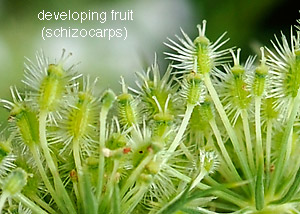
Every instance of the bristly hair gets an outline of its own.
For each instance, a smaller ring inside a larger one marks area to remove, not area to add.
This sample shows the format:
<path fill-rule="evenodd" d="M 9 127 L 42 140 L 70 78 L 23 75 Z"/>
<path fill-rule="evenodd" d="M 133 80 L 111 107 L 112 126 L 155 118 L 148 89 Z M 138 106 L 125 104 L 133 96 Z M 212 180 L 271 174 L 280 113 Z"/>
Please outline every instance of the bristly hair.
<path fill-rule="evenodd" d="M 270 91 L 270 96 L 276 98 L 275 109 L 283 115 L 283 118 L 287 118 L 288 111 L 287 107 L 291 105 L 292 99 L 296 97 L 298 90 L 300 87 L 300 67 L 300 31 L 297 31 L 296 35 L 293 34 L 293 30 L 291 27 L 290 41 L 290 45 L 288 40 L 285 35 L 281 32 L 281 43 L 275 35 L 275 42 L 271 41 L 276 52 L 274 52 L 268 48 L 266 48 L 270 55 L 267 60 L 267 64 L 271 67 L 272 81 L 272 88 Z"/>
<path fill-rule="evenodd" d="M 37 52 L 36 55 L 36 64 L 26 57 L 27 61 L 24 65 L 25 66 L 24 75 L 24 79 L 21 81 L 26 85 L 27 101 L 32 103 L 32 107 L 37 110 L 43 107 L 46 99 L 50 103 L 47 107 L 48 111 L 48 119 L 52 122 L 56 124 L 56 119 L 62 117 L 57 110 L 60 106 L 64 104 L 65 87 L 70 87 L 74 84 L 74 80 L 78 79 L 82 74 L 76 74 L 73 68 L 75 65 L 70 66 L 65 71 L 63 67 L 65 63 L 72 54 L 70 52 L 66 57 L 65 55 L 66 51 L 63 49 L 61 57 L 56 64 L 49 64 L 49 60 L 45 56 L 43 51 Z M 62 70 L 58 72 L 53 72 L 54 69 Z M 58 91 L 51 94 L 51 90 Z M 58 96 L 59 92 L 61 94 Z"/>
<path fill-rule="evenodd" d="M 229 39 L 222 41 L 223 37 L 225 36 L 226 32 L 224 33 L 213 43 L 210 42 L 205 35 L 206 25 L 205 19 L 201 25 L 196 25 L 199 31 L 199 35 L 193 42 L 185 32 L 181 28 L 181 32 L 184 38 L 182 38 L 176 35 L 176 37 L 180 42 L 179 44 L 168 37 L 168 39 L 171 44 L 165 43 L 164 44 L 178 53 L 176 54 L 164 52 L 168 57 L 166 58 L 179 63 L 171 66 L 178 69 L 182 72 L 189 72 L 194 69 L 195 61 L 197 61 L 199 56 L 198 55 L 198 49 L 197 44 L 198 40 L 206 41 L 207 45 L 207 53 L 210 60 L 210 70 L 228 61 L 228 57 L 226 56 L 228 53 L 228 49 L 224 50 L 218 50 L 221 46 L 225 44 Z"/>

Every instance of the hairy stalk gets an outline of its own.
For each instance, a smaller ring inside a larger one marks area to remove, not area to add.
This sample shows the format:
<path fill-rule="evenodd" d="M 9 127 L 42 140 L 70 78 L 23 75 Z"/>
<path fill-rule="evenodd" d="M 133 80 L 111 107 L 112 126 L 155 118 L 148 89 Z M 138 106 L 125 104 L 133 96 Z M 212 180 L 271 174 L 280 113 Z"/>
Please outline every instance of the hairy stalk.
<path fill-rule="evenodd" d="M 47 144 L 46 133 L 46 122 L 47 112 L 43 111 L 41 111 L 39 117 L 39 127 L 40 141 L 44 156 L 49 168 L 53 176 L 54 181 L 57 192 L 58 195 L 65 201 L 65 205 L 68 210 L 71 214 L 76 213 L 76 211 L 68 194 L 62 182 L 59 174 L 55 164 L 52 158 Z"/>
<path fill-rule="evenodd" d="M 275 171 L 271 181 L 270 186 L 269 194 L 272 196 L 276 193 L 276 189 L 279 181 L 282 176 L 282 172 L 284 171 L 283 167 L 286 160 L 286 152 L 291 149 L 287 147 L 292 145 L 288 143 L 290 138 L 292 129 L 300 106 L 300 90 L 298 90 L 297 95 L 294 99 L 295 99 L 295 101 L 291 107 L 290 105 L 291 112 L 288 118 L 286 126 L 281 143 L 280 151 L 279 156 L 275 165 Z"/>
<path fill-rule="evenodd" d="M 234 147 L 234 149 L 237 155 L 241 165 L 242 169 L 245 174 L 246 178 L 250 181 L 252 180 L 252 175 L 251 171 L 247 162 L 245 151 L 242 150 L 243 147 L 240 144 L 232 126 L 231 126 L 230 122 L 222 105 L 215 89 L 212 83 L 210 78 L 209 73 L 205 73 L 204 76 L 204 81 L 207 88 L 213 101 L 222 121 L 229 136 Z M 249 182 L 252 188 L 250 189 L 253 189 L 253 182 Z"/>

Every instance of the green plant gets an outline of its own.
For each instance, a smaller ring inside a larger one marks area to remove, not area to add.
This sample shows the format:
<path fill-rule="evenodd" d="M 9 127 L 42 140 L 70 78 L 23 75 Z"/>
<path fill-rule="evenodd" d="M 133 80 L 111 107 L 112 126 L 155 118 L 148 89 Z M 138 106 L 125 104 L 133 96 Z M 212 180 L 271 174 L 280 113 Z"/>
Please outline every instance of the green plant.
<path fill-rule="evenodd" d="M 231 49 L 219 50 L 227 40 L 221 42 L 224 34 L 212 44 L 205 35 L 206 21 L 199 27 L 199 35 L 193 42 L 182 30 L 183 38 L 178 37 L 179 43 L 170 39 L 167 45 L 176 53 L 165 53 L 175 62 L 162 77 L 156 62 L 146 72 L 138 73 L 137 88 L 128 87 L 121 77 L 122 93 L 117 96 L 109 88 L 100 96 L 95 92 L 96 82 L 73 72 L 73 67 L 63 68 L 67 57 L 63 54 L 57 64 L 50 64 L 43 53 L 37 53 L 36 64 L 29 61 L 25 66 L 25 89 L 22 94 L 15 87 L 11 87 L 12 101 L 0 100 L 10 112 L 9 125 L 0 142 L 0 213 L 87 213 L 158 213 L 162 214 L 179 213 L 300 213 L 299 191 L 300 175 L 299 141 L 300 69 L 300 28 L 292 29 L 290 42 L 283 35 L 273 43 L 274 52 L 266 48 L 269 56 L 265 56 L 265 48 L 261 48 L 261 61 L 255 66 L 255 57 L 249 57 L 244 65 L 240 63 L 240 48 L 235 52 Z M 229 63 L 232 53 L 233 65 Z"/>

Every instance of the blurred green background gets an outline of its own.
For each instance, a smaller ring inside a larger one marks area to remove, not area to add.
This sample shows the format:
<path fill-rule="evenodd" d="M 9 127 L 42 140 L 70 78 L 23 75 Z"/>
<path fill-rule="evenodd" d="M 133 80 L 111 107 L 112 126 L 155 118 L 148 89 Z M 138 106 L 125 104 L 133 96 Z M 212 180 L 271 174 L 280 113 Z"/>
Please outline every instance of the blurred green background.
<path fill-rule="evenodd" d="M 270 45 L 270 41 L 275 33 L 279 34 L 280 30 L 288 34 L 291 25 L 296 24 L 296 19 L 300 18 L 299 9 L 291 0 L 188 0 L 105 0 L 68 1 L 54 0 L 50 1 L 30 0 L 0 0 L 0 98 L 10 99 L 9 90 L 9 85 L 16 85 L 22 89 L 22 85 L 24 56 L 34 60 L 35 52 L 42 49 L 52 62 L 60 57 L 63 48 L 74 54 L 68 62 L 69 64 L 81 62 L 75 67 L 77 71 L 95 77 L 100 76 L 99 90 L 109 87 L 119 91 L 119 76 L 123 75 L 131 85 L 134 80 L 134 73 L 144 69 L 153 62 L 156 52 L 162 71 L 167 65 L 162 52 L 168 49 L 162 43 L 166 41 L 166 37 L 175 38 L 173 34 L 180 34 L 180 26 L 192 37 L 197 36 L 196 25 L 204 19 L 208 20 L 207 33 L 212 42 L 225 31 L 229 32 L 226 36 L 231 38 L 227 46 L 242 47 L 242 59 L 246 58 L 248 54 L 256 54 L 259 46 L 264 45 Z M 77 12 L 86 11 L 109 11 L 112 9 L 121 11 L 134 10 L 133 21 L 119 22 L 107 22 L 103 24 L 93 21 L 83 23 L 67 21 L 40 21 L 37 17 L 38 13 L 43 10 L 53 12 L 72 10 Z M 128 38 L 124 41 L 120 39 L 84 38 L 48 38 L 45 42 L 41 36 L 41 30 L 44 26 L 48 28 L 70 27 L 83 28 L 116 28 L 125 26 L 128 31 Z M 0 112 L 0 123 L 6 123 L 8 112 L 1 107 Z"/>

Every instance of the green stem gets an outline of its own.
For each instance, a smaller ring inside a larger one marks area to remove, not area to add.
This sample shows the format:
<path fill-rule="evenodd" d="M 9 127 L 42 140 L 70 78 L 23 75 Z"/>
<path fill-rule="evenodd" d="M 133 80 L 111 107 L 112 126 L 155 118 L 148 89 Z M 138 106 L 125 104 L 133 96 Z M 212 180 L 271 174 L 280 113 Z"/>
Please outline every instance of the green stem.
<path fill-rule="evenodd" d="M 287 148 L 291 146 L 292 145 L 288 143 L 290 138 L 292 129 L 300 106 L 300 90 L 298 90 L 297 95 L 294 99 L 296 101 L 292 103 L 294 104 L 290 106 L 291 112 L 288 118 L 285 130 L 283 136 L 280 149 L 279 152 L 280 152 L 275 166 L 275 170 L 273 178 L 271 181 L 270 188 L 270 193 L 271 197 L 274 196 L 276 189 L 277 186 L 279 181 L 282 176 L 282 172 L 284 171 L 283 167 L 287 157 L 286 156 L 286 152 L 291 148 Z"/>
<path fill-rule="evenodd" d="M 168 212 L 167 208 L 171 205 L 175 203 L 175 202 L 181 198 L 184 193 L 184 192 L 185 191 L 181 192 L 175 196 L 172 200 L 168 201 L 168 203 L 164 204 L 163 205 L 158 211 L 155 211 L 155 214 L 162 214 Z M 154 211 L 153 211 L 151 212 L 150 213 L 150 214 L 154 214 Z"/>
<path fill-rule="evenodd" d="M 180 143 L 181 140 L 183 136 L 187 126 L 192 113 L 194 108 L 194 105 L 190 104 L 187 104 L 187 106 L 185 114 L 182 122 L 181 123 L 180 127 L 174 139 L 167 152 L 170 155 L 174 154 L 173 153 L 176 149 Z"/>
<path fill-rule="evenodd" d="M 242 149 L 242 148 L 235 133 L 233 128 L 231 125 L 229 120 L 223 107 L 216 91 L 212 83 L 210 78 L 209 73 L 205 73 L 204 76 L 204 81 L 207 88 L 213 101 L 221 119 L 230 138 L 238 158 L 243 171 L 245 174 L 246 178 L 250 181 L 252 180 L 252 174 L 248 164 L 247 161 L 245 153 Z M 253 186 L 253 181 L 249 183 Z"/>
<path fill-rule="evenodd" d="M 41 147 L 43 151 L 45 159 L 50 170 L 53 176 L 55 186 L 58 192 L 56 193 L 64 200 L 65 204 L 65 206 L 69 212 L 69 213 L 74 214 L 72 213 L 76 214 L 76 211 L 68 194 L 63 184 L 59 174 L 56 166 L 51 156 L 46 137 L 46 122 L 47 112 L 43 111 L 41 111 L 39 117 L 39 135 L 40 139 Z"/>
<path fill-rule="evenodd" d="M 102 107 L 100 114 L 100 131 L 99 142 L 100 146 L 99 147 L 100 151 L 99 155 L 98 174 L 98 179 L 96 193 L 96 198 L 98 202 L 100 201 L 102 192 L 104 178 L 105 162 L 105 158 L 102 152 L 102 149 L 105 148 L 105 141 L 106 123 L 107 115 L 108 111 L 106 108 Z"/>
<path fill-rule="evenodd" d="M 235 177 L 234 180 L 239 181 L 241 181 L 242 180 L 235 167 L 226 149 L 219 130 L 214 119 L 213 119 L 209 121 L 211 127 L 216 138 L 217 142 L 218 145 L 221 151 L 221 153 L 226 163 L 234 177 Z"/>
<path fill-rule="evenodd" d="M 153 156 L 153 155 L 151 152 L 149 155 L 144 158 L 141 162 L 133 171 L 126 181 L 124 185 L 121 189 L 120 195 L 122 199 L 123 198 L 127 191 L 137 180 L 137 179 L 140 175 L 142 171 L 148 163 L 152 160 Z"/>
<path fill-rule="evenodd" d="M 76 198 L 78 202 L 77 205 L 77 210 L 80 212 L 82 210 L 81 203 L 82 200 L 79 192 L 79 187 L 78 182 L 74 181 L 73 182 L 73 187 Z"/>
<path fill-rule="evenodd" d="M 273 124 L 272 126 L 272 121 L 269 120 L 267 123 L 267 128 L 266 145 L 266 188 L 269 188 L 270 183 L 271 163 L 271 150 L 272 134 Z"/>
<path fill-rule="evenodd" d="M 33 213 L 40 214 L 47 214 L 47 212 L 46 212 L 34 203 L 29 199 L 22 194 L 20 193 L 13 195 L 13 197 L 14 199 L 19 201 L 27 207 L 31 209 Z"/>
<path fill-rule="evenodd" d="M 6 201 L 6 200 L 9 195 L 8 193 L 4 191 L 4 193 L 3 191 L 0 197 L 0 214 L 2 213 L 2 210 Z"/>
<path fill-rule="evenodd" d="M 117 183 L 116 177 L 117 173 L 117 171 L 119 168 L 119 160 L 117 159 L 115 160 L 114 161 L 114 165 L 113 170 L 110 177 L 108 187 L 109 190 L 111 191 L 109 195 L 109 198 L 111 198 L 113 191 L 114 184 Z"/>
<path fill-rule="evenodd" d="M 109 179 L 108 178 L 108 182 L 106 186 L 106 190 L 104 195 L 101 200 L 101 204 L 99 208 L 99 210 L 104 211 L 106 210 L 108 205 L 109 205 L 109 202 L 113 196 L 114 190 L 114 184 L 117 183 L 116 178 L 116 174 L 119 167 L 119 161 L 117 158 L 115 161 L 114 159 L 114 164 L 112 172 Z"/>
<path fill-rule="evenodd" d="M 230 192 L 229 188 L 227 192 L 221 191 L 215 191 L 215 195 L 238 206 L 242 208 L 242 207 L 246 207 L 250 205 L 244 201 L 239 197 L 236 197 L 234 193 L 230 194 L 231 190 Z M 169 173 L 175 177 L 176 177 L 186 182 L 186 183 L 190 183 L 192 179 L 186 175 L 166 165 L 168 173 Z M 198 183 L 200 184 L 196 185 L 199 189 L 203 189 L 204 190 L 209 188 L 211 187 L 207 185 L 202 183 Z"/>
<path fill-rule="evenodd" d="M 144 184 L 143 183 L 141 187 L 138 187 L 139 189 L 136 194 L 135 194 L 125 203 L 123 204 L 124 208 L 122 213 L 125 214 L 132 213 L 132 212 L 137 205 L 142 199 L 144 195 L 147 191 L 148 189 L 148 185 Z"/>
<path fill-rule="evenodd" d="M 45 209 L 45 210 L 51 214 L 56 214 L 57 212 L 50 207 L 48 203 L 47 203 L 35 194 L 31 196 L 30 195 L 30 199 L 31 199 L 41 207 Z"/>
<path fill-rule="evenodd" d="M 119 186 L 117 185 L 119 185 L 116 181 L 114 184 L 113 197 L 111 202 L 112 206 L 112 213 L 115 214 L 119 214 L 121 213 L 121 209 L 120 206 L 121 208 L 120 201 L 121 201 L 120 194 Z"/>
<path fill-rule="evenodd" d="M 81 159 L 80 154 L 80 148 L 79 141 L 75 139 L 72 143 L 73 143 L 73 155 L 75 163 L 76 169 L 77 169 L 77 173 L 81 173 L 82 169 Z"/>
<path fill-rule="evenodd" d="M 78 182 L 75 183 L 75 185 L 78 185 L 76 189 L 75 187 L 75 193 L 77 200 L 78 210 L 82 209 L 81 208 L 81 204 L 85 203 L 84 202 L 81 197 L 81 195 L 82 195 L 80 190 L 82 179 L 82 167 L 80 153 L 80 146 L 79 141 L 78 139 L 74 139 L 72 142 L 73 150 L 73 156 L 75 164 L 76 170 L 78 177 Z"/>
<path fill-rule="evenodd" d="M 194 157 L 185 145 L 186 144 L 183 143 L 179 144 L 180 147 L 183 152 L 189 161 L 193 161 L 194 159 Z"/>
<path fill-rule="evenodd" d="M 244 132 L 245 136 L 246 145 L 248 161 L 253 174 L 255 171 L 255 167 L 254 160 L 253 149 L 251 139 L 251 135 L 249 125 L 248 114 L 246 109 L 242 109 L 241 113 L 241 117 L 242 119 Z"/>
<path fill-rule="evenodd" d="M 40 159 L 40 157 L 38 153 L 38 147 L 35 145 L 29 148 L 32 154 L 36 164 L 39 172 L 44 183 L 47 189 L 51 195 L 58 207 L 62 212 L 63 213 L 68 214 L 68 212 L 65 207 L 64 202 L 60 199 L 52 186 L 44 169 L 44 167 Z"/>
<path fill-rule="evenodd" d="M 255 120 L 256 140 L 256 156 L 257 174 L 255 192 L 255 199 L 256 209 L 259 210 L 263 209 L 264 205 L 264 184 L 263 180 L 264 174 L 264 154 L 262 145 L 261 124 L 260 112 L 261 102 L 261 97 L 255 97 Z"/>
<path fill-rule="evenodd" d="M 283 198 L 277 202 L 282 204 L 287 202 L 291 200 L 295 196 L 299 189 L 300 181 L 300 167 L 297 172 L 293 182 L 288 191 L 284 196 Z"/>
<path fill-rule="evenodd" d="M 200 172 L 196 178 L 194 180 L 190 188 L 191 191 L 195 186 L 197 186 L 197 184 L 201 182 L 204 177 L 208 174 L 206 170 L 203 168 L 202 168 Z"/>

